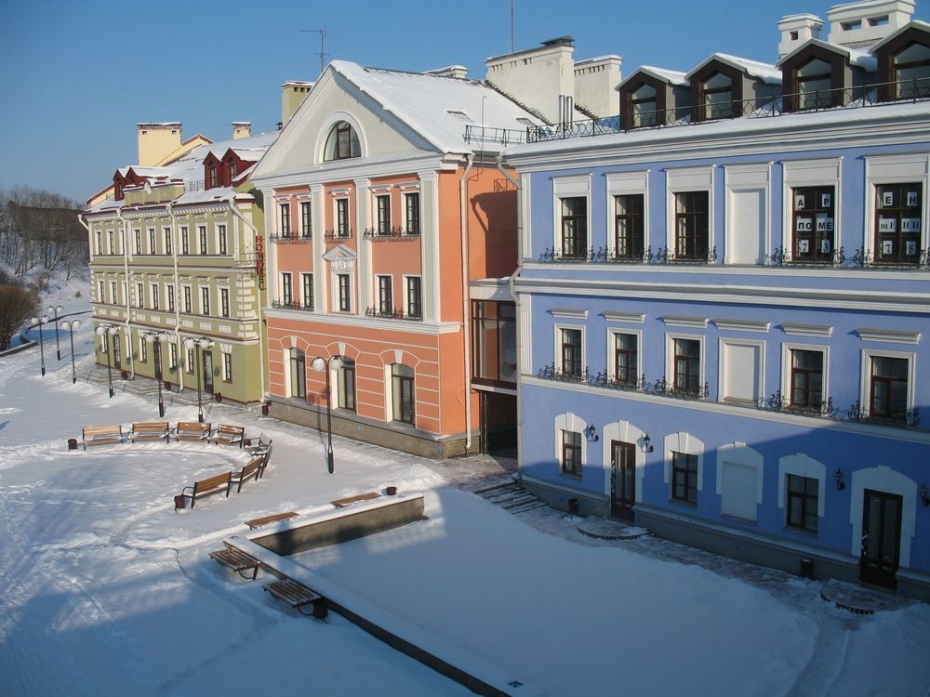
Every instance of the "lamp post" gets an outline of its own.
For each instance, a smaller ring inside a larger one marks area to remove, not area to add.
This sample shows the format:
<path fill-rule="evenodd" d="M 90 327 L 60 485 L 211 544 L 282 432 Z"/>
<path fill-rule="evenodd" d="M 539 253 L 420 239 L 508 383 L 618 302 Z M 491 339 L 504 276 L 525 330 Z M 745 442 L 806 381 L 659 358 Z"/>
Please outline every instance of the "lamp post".
<path fill-rule="evenodd" d="M 112 377 L 111 345 L 110 347 L 111 338 L 120 330 L 117 325 L 99 325 L 94 332 L 103 339 L 105 352 L 107 356 L 108 376 L 109 396 L 111 399 L 114 395 L 114 391 Z"/>
<path fill-rule="evenodd" d="M 42 325 L 49 321 L 49 317 L 46 315 L 42 315 L 39 317 L 33 317 L 30 323 L 34 326 L 38 326 L 40 338 L 41 373 L 42 377 L 46 375 L 46 369 L 44 355 L 44 340 L 42 328 Z"/>
<path fill-rule="evenodd" d="M 55 331 L 56 345 L 57 357 L 60 362 L 61 359 L 61 355 L 59 339 L 58 322 L 58 313 L 62 311 L 63 307 L 59 305 L 55 306 L 50 305 L 47 309 L 47 313 L 54 313 Z"/>
<path fill-rule="evenodd" d="M 197 377 L 198 399 L 198 419 L 200 423 L 204 423 L 204 417 L 202 399 L 202 350 L 210 348 L 215 344 L 212 340 L 206 337 L 201 337 L 198 339 L 189 338 L 184 341 L 184 345 L 186 349 L 191 350 L 197 347 Z"/>
<path fill-rule="evenodd" d="M 332 442 L 332 426 L 331 379 L 331 370 L 339 370 L 343 364 L 342 359 L 336 355 L 327 359 L 320 357 L 314 358 L 311 364 L 311 368 L 317 372 L 324 372 L 326 380 L 327 431 L 328 438 L 327 455 L 328 470 L 330 474 L 334 474 L 334 456 Z"/>
<path fill-rule="evenodd" d="M 161 344 L 165 342 L 169 339 L 169 335 L 164 332 L 147 332 L 142 335 L 147 344 L 154 344 L 155 364 L 155 377 L 158 384 L 158 400 L 159 416 L 164 417 L 165 411 L 162 390 L 162 379 Z"/>
<path fill-rule="evenodd" d="M 65 320 L 60 323 L 61 328 L 69 331 L 71 352 L 72 374 L 72 384 L 76 383 L 76 375 L 74 350 L 73 331 L 81 327 L 81 322 L 78 320 L 71 321 Z"/>

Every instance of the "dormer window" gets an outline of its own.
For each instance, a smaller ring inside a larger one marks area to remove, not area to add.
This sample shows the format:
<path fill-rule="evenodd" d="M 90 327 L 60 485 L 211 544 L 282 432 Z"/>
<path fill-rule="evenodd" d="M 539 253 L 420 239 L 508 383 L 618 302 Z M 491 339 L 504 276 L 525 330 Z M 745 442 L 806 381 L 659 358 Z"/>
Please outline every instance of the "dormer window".
<path fill-rule="evenodd" d="M 332 128 L 327 138 L 324 150 L 324 161 L 339 160 L 360 157 L 360 143 L 357 135 L 351 125 L 345 121 L 339 121 Z"/>
<path fill-rule="evenodd" d="M 717 72 L 701 84 L 701 93 L 702 115 L 704 120 L 717 119 L 725 119 L 732 118 L 734 114 L 733 103 L 732 82 L 729 77 L 721 73 Z"/>
<path fill-rule="evenodd" d="M 823 60 L 817 58 L 813 58 L 797 70 L 798 110 L 825 108 L 831 106 L 832 68 L 830 64 Z"/>
<path fill-rule="evenodd" d="M 918 43 L 912 43 L 893 57 L 894 66 L 895 99 L 908 99 L 921 98 L 930 96 L 930 46 Z"/>
<path fill-rule="evenodd" d="M 647 84 L 643 84 L 631 94 L 632 118 L 631 128 L 654 126 L 658 125 L 657 95 L 655 88 Z"/>
<path fill-rule="evenodd" d="M 217 187 L 219 185 L 218 178 L 218 173 L 216 164 L 210 164 L 207 169 L 207 187 L 208 189 Z"/>
<path fill-rule="evenodd" d="M 230 160 L 228 164 L 229 184 L 232 185 L 236 178 L 238 174 L 238 163 L 234 160 Z"/>

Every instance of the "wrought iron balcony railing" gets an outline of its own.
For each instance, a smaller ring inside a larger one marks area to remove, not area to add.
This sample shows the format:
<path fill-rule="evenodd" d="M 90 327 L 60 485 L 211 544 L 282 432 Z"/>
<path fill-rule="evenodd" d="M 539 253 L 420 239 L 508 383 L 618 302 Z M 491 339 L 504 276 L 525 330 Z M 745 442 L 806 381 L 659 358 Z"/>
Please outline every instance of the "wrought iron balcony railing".
<path fill-rule="evenodd" d="M 303 305 L 295 301 L 285 301 L 273 300 L 271 303 L 272 308 L 279 309 L 292 310 L 310 312 L 314 310 L 313 305 Z"/>
<path fill-rule="evenodd" d="M 303 231 L 298 234 L 297 231 L 285 231 L 280 233 L 273 233 L 269 238 L 272 243 L 291 243 L 310 242 L 312 239 L 312 231 Z"/>
<path fill-rule="evenodd" d="M 413 321 L 422 321 L 423 317 L 421 313 L 414 314 L 408 313 L 401 309 L 394 309 L 390 311 L 384 311 L 376 307 L 366 307 L 365 316 L 386 319 Z"/>
<path fill-rule="evenodd" d="M 860 404 L 860 401 L 856 400 L 850 407 L 846 414 L 847 418 L 851 421 L 865 422 L 903 427 L 914 427 L 920 424 L 918 407 L 908 411 L 898 411 L 884 414 L 872 412 Z"/>
<path fill-rule="evenodd" d="M 393 227 L 388 229 L 371 228 L 365 229 L 363 235 L 365 239 L 375 241 L 398 241 L 419 239 L 420 233 L 418 228 Z"/>
<path fill-rule="evenodd" d="M 619 390 L 636 391 L 643 391 L 646 385 L 646 378 L 645 374 L 639 377 L 635 377 L 632 379 L 626 379 L 616 376 L 610 377 L 606 370 L 597 373 L 592 382 L 596 386 Z"/>
<path fill-rule="evenodd" d="M 344 240 L 352 239 L 352 234 L 353 232 L 351 228 L 341 228 L 343 229 L 327 230 L 324 235 L 325 241 Z"/>
<path fill-rule="evenodd" d="M 832 397 L 829 397 L 825 400 L 820 400 L 820 404 L 802 404 L 792 403 L 788 397 L 778 390 L 768 398 L 759 401 L 757 408 L 765 410 L 808 416 L 827 417 L 833 417 L 835 413 Z"/>
<path fill-rule="evenodd" d="M 589 371 L 587 367 L 583 369 L 573 370 L 566 370 L 561 367 L 553 363 L 545 366 L 538 371 L 537 375 L 542 378 L 550 380 L 579 383 L 587 383 L 589 380 Z"/>

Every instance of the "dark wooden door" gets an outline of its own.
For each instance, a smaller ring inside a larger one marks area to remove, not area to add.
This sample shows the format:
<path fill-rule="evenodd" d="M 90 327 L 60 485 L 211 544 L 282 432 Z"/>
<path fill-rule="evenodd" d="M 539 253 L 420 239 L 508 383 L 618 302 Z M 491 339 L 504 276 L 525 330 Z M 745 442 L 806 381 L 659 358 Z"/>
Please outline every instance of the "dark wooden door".
<path fill-rule="evenodd" d="M 633 509 L 635 502 L 635 444 L 612 440 L 611 445 L 611 472 L 610 513 L 612 517 L 630 520 L 634 518 Z"/>
<path fill-rule="evenodd" d="M 898 495 L 866 489 L 864 493 L 863 514 L 863 530 L 860 566 L 860 579 L 864 582 L 892 589 L 897 588 L 895 575 L 899 565 L 901 524 L 903 498 Z"/>
<path fill-rule="evenodd" d="M 111 350 L 113 353 L 113 367 L 116 369 L 121 369 L 121 363 L 120 340 L 118 334 L 114 334 L 111 338 Z"/>
<path fill-rule="evenodd" d="M 213 368 L 212 353 L 207 351 L 202 352 L 203 387 L 204 391 L 209 394 L 213 394 L 214 390 L 214 383 Z"/>

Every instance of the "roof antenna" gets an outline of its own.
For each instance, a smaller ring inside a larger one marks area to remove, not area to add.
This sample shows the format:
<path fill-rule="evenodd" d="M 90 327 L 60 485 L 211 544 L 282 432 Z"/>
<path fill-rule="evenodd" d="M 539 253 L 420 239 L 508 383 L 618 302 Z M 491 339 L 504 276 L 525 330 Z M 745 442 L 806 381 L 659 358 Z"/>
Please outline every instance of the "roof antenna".
<path fill-rule="evenodd" d="M 325 68 L 325 57 L 331 54 L 325 53 L 325 38 L 327 31 L 325 27 L 324 28 L 311 30 L 300 30 L 301 33 L 318 33 L 320 36 L 320 49 L 318 53 L 320 60 L 320 72 L 321 76 Z"/>

